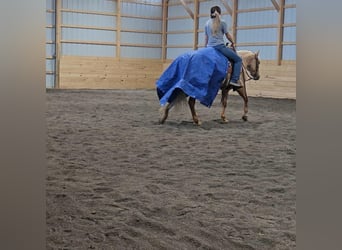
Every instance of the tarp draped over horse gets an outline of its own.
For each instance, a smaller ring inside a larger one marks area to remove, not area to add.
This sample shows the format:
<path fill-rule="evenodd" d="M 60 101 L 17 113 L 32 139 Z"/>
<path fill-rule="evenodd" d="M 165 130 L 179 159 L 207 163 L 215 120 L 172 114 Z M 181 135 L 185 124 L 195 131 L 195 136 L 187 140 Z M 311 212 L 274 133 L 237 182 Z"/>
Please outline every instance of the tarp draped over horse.
<path fill-rule="evenodd" d="M 169 102 L 170 104 L 181 89 L 186 95 L 187 95 L 200 101 L 200 103 L 210 108 L 219 90 L 221 85 L 227 74 L 229 62 L 225 56 L 213 48 L 208 47 L 184 53 L 176 58 L 162 74 L 156 83 L 157 92 L 160 104 L 162 106 Z"/>

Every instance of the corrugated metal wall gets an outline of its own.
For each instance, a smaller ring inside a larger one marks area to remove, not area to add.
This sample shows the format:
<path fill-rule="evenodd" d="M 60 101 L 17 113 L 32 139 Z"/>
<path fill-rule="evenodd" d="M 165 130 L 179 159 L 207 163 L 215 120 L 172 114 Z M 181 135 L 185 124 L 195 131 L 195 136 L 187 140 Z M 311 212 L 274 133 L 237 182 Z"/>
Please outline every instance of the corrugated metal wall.
<path fill-rule="evenodd" d="M 260 0 L 256 1 L 244 0 L 238 0 L 238 12 L 239 10 L 237 27 L 248 26 L 276 26 L 272 28 L 242 29 L 237 31 L 237 43 L 243 44 L 244 43 L 260 43 L 254 47 L 253 45 L 247 46 L 239 46 L 238 49 L 245 49 L 255 51 L 259 50 L 262 59 L 271 60 L 277 60 L 277 45 L 267 45 L 272 43 L 276 44 L 278 40 L 278 34 L 279 14 L 270 0 Z M 285 23 L 283 41 L 286 43 L 296 43 L 296 27 L 286 27 L 286 24 L 291 24 L 296 23 L 296 8 L 289 8 L 284 10 L 284 25 Z M 283 47 L 282 60 L 296 60 L 296 46 L 290 44 L 288 45 L 284 44 Z M 296 0 L 285 0 L 285 6 L 289 4 L 295 4 Z M 259 10 L 267 7 L 271 8 L 268 10 Z M 256 11 L 247 11 L 253 9 Z"/>
<path fill-rule="evenodd" d="M 231 33 L 233 20 L 225 4 L 233 8 L 235 0 L 228 0 L 222 1 L 218 0 L 204 1 L 198 1 L 198 35 L 194 31 L 195 21 L 191 18 L 180 0 L 172 0 L 168 1 L 165 58 L 163 58 L 163 13 L 162 2 L 167 0 L 146 0 L 142 1 L 118 0 L 61 0 L 60 55 L 89 56 L 158 59 L 173 59 L 184 52 L 204 46 L 204 26 L 209 17 L 210 8 L 216 4 L 222 8 L 222 18 L 226 21 Z M 272 60 L 277 60 L 279 33 L 279 14 L 271 0 L 237 0 L 238 6 L 236 29 L 238 49 L 260 50 L 261 59 Z M 55 56 L 56 52 L 55 41 L 55 10 L 56 0 L 46 0 L 46 88 L 54 87 L 54 73 L 56 65 Z M 285 6 L 294 5 L 284 9 L 283 43 L 282 48 L 282 60 L 296 60 L 296 10 L 295 6 L 297 0 L 285 0 Z M 195 13 L 195 0 L 188 0 L 184 2 L 191 12 Z M 199 43 L 194 44 L 196 37 Z M 116 44 L 120 44 L 118 51 Z"/>
<path fill-rule="evenodd" d="M 47 8 L 46 15 L 46 86 L 47 88 L 51 88 L 55 86 L 54 82 L 55 82 L 55 49 L 55 12 L 54 14 L 55 6 L 55 1 L 53 0 L 47 0 L 46 3 L 46 10 Z"/>
<path fill-rule="evenodd" d="M 116 48 L 115 47 L 116 31 L 112 30 L 115 26 L 116 17 L 114 15 L 115 11 L 115 3 L 112 1 L 74 0 L 63 0 L 62 3 L 61 23 L 62 27 L 61 32 L 61 56 L 66 55 L 89 56 L 103 56 L 114 57 Z"/>
<path fill-rule="evenodd" d="M 119 56 L 126 58 L 154 58 L 158 59 L 161 58 L 162 24 L 162 9 L 161 0 L 159 1 L 145 1 L 142 3 L 138 3 L 122 2 L 121 7 L 121 55 Z"/>

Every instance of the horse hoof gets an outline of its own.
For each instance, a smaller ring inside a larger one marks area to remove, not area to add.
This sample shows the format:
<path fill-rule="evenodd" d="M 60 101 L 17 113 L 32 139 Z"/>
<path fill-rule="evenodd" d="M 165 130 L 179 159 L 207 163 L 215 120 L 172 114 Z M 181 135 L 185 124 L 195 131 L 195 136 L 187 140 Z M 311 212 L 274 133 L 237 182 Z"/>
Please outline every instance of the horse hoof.
<path fill-rule="evenodd" d="M 248 121 L 248 117 L 245 115 L 243 116 L 242 117 L 243 122 L 244 121 Z"/>
<path fill-rule="evenodd" d="M 203 123 L 201 121 L 197 120 L 193 122 L 195 123 L 194 124 L 198 126 L 199 126 Z"/>
<path fill-rule="evenodd" d="M 228 123 L 228 119 L 225 117 L 221 117 L 221 122 L 224 123 Z"/>
<path fill-rule="evenodd" d="M 159 120 L 159 124 L 164 124 L 165 120 L 167 119 L 169 110 L 168 107 L 163 107 L 163 109 L 162 107 L 160 111 L 161 115 Z"/>

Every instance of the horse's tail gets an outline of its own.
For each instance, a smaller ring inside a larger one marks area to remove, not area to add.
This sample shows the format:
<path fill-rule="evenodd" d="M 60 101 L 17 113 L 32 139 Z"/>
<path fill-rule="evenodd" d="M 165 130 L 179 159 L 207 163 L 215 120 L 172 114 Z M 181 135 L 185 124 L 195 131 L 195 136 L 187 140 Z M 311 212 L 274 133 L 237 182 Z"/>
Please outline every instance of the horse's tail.
<path fill-rule="evenodd" d="M 187 96 L 183 91 L 179 91 L 174 99 L 170 104 L 170 108 L 174 107 L 175 110 L 178 111 L 182 109 L 183 107 L 187 105 Z"/>

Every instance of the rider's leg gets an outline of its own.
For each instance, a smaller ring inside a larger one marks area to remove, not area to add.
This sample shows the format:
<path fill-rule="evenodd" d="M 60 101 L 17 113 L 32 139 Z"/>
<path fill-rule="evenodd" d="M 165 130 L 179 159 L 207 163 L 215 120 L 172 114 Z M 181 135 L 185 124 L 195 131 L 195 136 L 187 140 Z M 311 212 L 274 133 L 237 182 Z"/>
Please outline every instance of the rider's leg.
<path fill-rule="evenodd" d="M 241 58 L 236 52 L 222 44 L 222 45 L 215 46 L 214 48 L 218 50 L 224 55 L 231 61 L 233 62 L 232 65 L 232 72 L 230 82 L 230 84 L 234 86 L 241 87 L 241 84 L 239 83 L 239 79 L 241 71 L 242 65 L 242 60 Z"/>

